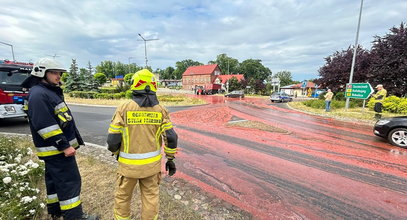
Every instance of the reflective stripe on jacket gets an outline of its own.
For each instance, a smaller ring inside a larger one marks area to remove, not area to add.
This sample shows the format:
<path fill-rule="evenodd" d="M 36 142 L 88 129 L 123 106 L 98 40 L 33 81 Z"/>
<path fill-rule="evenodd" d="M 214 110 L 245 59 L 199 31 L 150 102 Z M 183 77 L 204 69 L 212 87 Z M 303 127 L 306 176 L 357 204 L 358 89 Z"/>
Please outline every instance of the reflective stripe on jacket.
<path fill-rule="evenodd" d="M 109 134 L 108 141 L 108 145 L 113 144 L 110 143 L 111 137 L 116 135 L 121 139 L 118 159 L 119 163 L 119 168 L 118 172 L 124 176 L 135 178 L 144 178 L 160 172 L 161 168 L 161 149 L 164 144 L 164 151 L 168 157 L 173 157 L 176 152 L 176 142 L 177 136 L 174 130 L 167 111 L 162 105 L 156 105 L 152 107 L 140 107 L 134 100 L 130 100 L 117 108 L 108 130 Z"/>
<path fill-rule="evenodd" d="M 37 150 L 37 155 L 42 159 L 51 158 L 56 155 L 64 153 L 62 151 L 70 146 L 77 148 L 84 143 L 76 127 L 74 120 L 70 111 L 63 99 L 62 90 L 58 87 L 42 83 L 30 88 L 30 91 L 28 101 L 28 114 L 31 132 L 32 134 L 33 140 Z"/>

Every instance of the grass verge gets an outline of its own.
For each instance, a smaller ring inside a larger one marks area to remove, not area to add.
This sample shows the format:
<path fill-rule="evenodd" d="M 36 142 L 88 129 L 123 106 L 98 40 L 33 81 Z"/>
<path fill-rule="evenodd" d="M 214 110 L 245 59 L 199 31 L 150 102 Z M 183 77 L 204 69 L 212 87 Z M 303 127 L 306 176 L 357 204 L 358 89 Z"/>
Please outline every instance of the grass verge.
<path fill-rule="evenodd" d="M 207 104 L 204 100 L 192 97 L 189 97 L 185 95 L 181 94 L 173 95 L 175 94 L 158 94 L 158 99 L 161 105 L 166 106 L 179 106 L 196 105 Z M 75 98 L 67 96 L 66 95 L 65 100 L 66 102 L 71 103 L 83 104 L 96 105 L 116 106 L 129 99 L 120 99 L 116 100 L 110 99 L 91 99 Z"/>
<path fill-rule="evenodd" d="M 37 159 L 36 155 L 32 153 L 34 148 L 31 138 L 27 137 L 8 137 L 0 135 L 0 177 L 0 190 L 2 195 L 0 198 L 0 219 L 27 219 L 42 220 L 49 219 L 45 207 L 45 203 L 44 164 Z M 160 208 L 159 219 L 178 220 L 196 220 L 205 219 L 208 215 L 213 216 L 219 216 L 210 219 L 251 219 L 251 215 L 247 213 L 237 210 L 232 207 L 227 210 L 223 209 L 224 205 L 224 201 L 210 196 L 203 192 L 197 187 L 181 179 L 176 178 L 162 177 L 160 187 Z M 101 215 L 101 220 L 109 219 L 113 219 L 113 207 L 117 164 L 112 164 L 99 160 L 92 156 L 84 155 L 80 153 L 76 156 L 82 179 L 82 187 L 81 198 L 85 212 L 94 214 L 96 213 Z M 132 201 L 132 214 L 131 219 L 140 219 L 140 206 L 139 191 L 136 186 Z"/>
<path fill-rule="evenodd" d="M 236 122 L 230 122 L 226 125 L 229 127 L 239 127 L 255 129 L 271 132 L 273 132 L 287 134 L 289 133 L 289 131 L 276 127 L 260 122 L 256 121 L 240 121 Z"/>
<path fill-rule="evenodd" d="M 301 102 L 289 102 L 288 105 L 290 107 L 297 110 L 309 113 L 326 117 L 329 117 L 341 120 L 350 121 L 357 121 L 369 124 L 373 124 L 377 121 L 374 116 L 375 116 L 375 112 L 370 110 L 367 108 L 360 108 L 362 107 L 354 108 L 349 108 L 348 110 L 342 109 L 333 109 L 329 112 L 325 112 L 325 109 L 317 109 L 306 106 Z M 381 117 L 390 117 L 399 116 L 401 115 L 391 113 L 383 112 Z"/>

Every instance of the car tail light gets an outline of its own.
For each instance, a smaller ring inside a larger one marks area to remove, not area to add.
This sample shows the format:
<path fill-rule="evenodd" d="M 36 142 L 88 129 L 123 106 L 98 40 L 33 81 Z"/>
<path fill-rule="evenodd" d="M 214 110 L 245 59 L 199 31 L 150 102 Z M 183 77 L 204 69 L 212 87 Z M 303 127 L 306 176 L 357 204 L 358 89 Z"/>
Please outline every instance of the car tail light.
<path fill-rule="evenodd" d="M 13 98 L 14 94 L 9 94 L 11 93 L 4 92 L 4 90 L 0 89 L 0 104 L 12 104 L 13 102 Z"/>

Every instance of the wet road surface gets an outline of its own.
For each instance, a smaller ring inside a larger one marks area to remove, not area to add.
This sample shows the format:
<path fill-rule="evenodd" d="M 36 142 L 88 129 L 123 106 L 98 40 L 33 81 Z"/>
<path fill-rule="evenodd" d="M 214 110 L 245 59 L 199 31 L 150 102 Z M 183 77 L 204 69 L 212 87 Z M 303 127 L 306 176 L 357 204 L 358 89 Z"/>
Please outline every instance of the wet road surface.
<path fill-rule="evenodd" d="M 220 96 L 207 96 L 213 104 L 172 113 L 171 117 L 179 137 L 180 151 L 176 158 L 179 172 L 176 176 L 186 179 L 207 191 L 251 213 L 259 219 L 407 219 L 407 150 L 392 146 L 381 139 L 373 135 L 371 126 L 355 123 L 344 122 L 306 114 L 288 109 L 282 104 L 269 104 L 268 100 L 247 98 L 243 99 L 229 99 L 225 101 Z M 233 120 L 242 120 L 257 121 L 286 130 L 288 133 L 270 132 L 247 128 L 227 126 Z"/>
<path fill-rule="evenodd" d="M 206 191 L 251 213 L 258 219 L 407 219 L 407 150 L 395 147 L 373 135 L 371 126 L 356 123 L 344 122 L 298 112 L 290 109 L 283 104 L 271 104 L 268 100 L 251 98 L 237 99 L 225 99 L 220 96 L 202 96 L 212 104 L 188 108 L 169 108 L 174 125 L 179 137 L 179 152 L 176 159 L 177 171 L 175 177 L 185 179 Z M 105 145 L 106 131 L 115 108 L 93 108 L 69 105 L 85 141 Z M 228 126 L 233 122 L 245 120 L 261 122 L 288 131 L 285 133 L 264 131 L 256 129 Z M 28 124 L 22 119 L 16 120 L 1 120 L 0 132 L 29 133 Z"/>

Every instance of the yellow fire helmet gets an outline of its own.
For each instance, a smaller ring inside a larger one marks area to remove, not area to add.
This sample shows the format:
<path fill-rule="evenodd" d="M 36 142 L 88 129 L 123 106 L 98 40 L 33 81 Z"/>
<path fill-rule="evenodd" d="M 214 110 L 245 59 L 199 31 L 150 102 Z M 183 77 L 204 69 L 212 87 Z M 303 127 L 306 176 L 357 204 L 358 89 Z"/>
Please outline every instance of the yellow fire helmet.
<path fill-rule="evenodd" d="M 130 89 L 134 91 L 138 91 L 145 90 L 146 87 L 149 86 L 150 90 L 154 92 L 158 91 L 157 90 L 157 83 L 156 78 L 153 73 L 152 73 L 147 69 L 143 69 L 137 72 L 133 75 L 131 80 L 132 84 Z"/>

